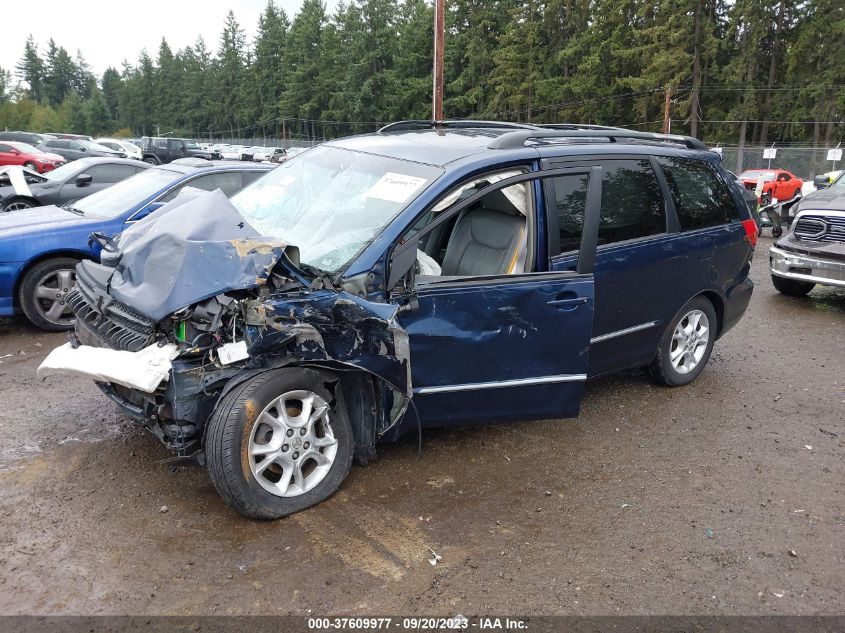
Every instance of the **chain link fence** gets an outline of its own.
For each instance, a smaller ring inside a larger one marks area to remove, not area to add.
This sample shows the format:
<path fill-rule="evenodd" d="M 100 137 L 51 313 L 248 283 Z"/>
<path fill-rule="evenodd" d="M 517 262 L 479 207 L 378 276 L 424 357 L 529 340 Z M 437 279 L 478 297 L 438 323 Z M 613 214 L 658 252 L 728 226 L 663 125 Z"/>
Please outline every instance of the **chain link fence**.
<path fill-rule="evenodd" d="M 816 175 L 843 168 L 843 161 L 833 162 L 826 160 L 828 148 L 796 147 L 774 147 L 777 151 L 775 159 L 768 159 L 763 157 L 764 150 L 771 148 L 755 146 L 744 146 L 741 152 L 739 146 L 722 146 L 721 150 L 724 167 L 738 174 L 747 169 L 784 169 L 805 180 L 812 180 Z"/>

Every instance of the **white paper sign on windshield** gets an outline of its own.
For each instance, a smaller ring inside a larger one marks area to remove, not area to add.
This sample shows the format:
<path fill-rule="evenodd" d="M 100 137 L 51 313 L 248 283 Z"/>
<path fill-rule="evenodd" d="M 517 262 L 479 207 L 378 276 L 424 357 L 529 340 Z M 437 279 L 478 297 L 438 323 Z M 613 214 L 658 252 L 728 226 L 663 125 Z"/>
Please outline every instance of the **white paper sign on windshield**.
<path fill-rule="evenodd" d="M 366 197 L 375 198 L 397 203 L 402 203 L 409 199 L 409 198 L 427 179 L 418 177 L 390 172 L 383 175 L 366 193 Z"/>

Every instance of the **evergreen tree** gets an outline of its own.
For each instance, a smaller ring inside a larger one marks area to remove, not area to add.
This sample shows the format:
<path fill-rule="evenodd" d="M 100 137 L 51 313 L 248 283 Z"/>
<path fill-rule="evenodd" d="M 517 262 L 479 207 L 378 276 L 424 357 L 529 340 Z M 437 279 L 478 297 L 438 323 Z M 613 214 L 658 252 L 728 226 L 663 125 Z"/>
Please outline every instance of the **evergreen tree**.
<path fill-rule="evenodd" d="M 16 67 L 18 78 L 27 85 L 26 93 L 27 97 L 39 103 L 43 102 L 44 96 L 44 82 L 46 71 L 45 65 L 38 52 L 38 50 L 32 35 L 29 35 L 26 41 L 23 55 Z"/>
<path fill-rule="evenodd" d="M 0 104 L 5 103 L 11 100 L 12 92 L 12 77 L 10 72 L 1 67 L 0 68 Z"/>
<path fill-rule="evenodd" d="M 245 70 L 245 35 L 243 30 L 235 19 L 234 13 L 230 10 L 226 18 L 224 29 L 220 37 L 216 67 L 216 115 L 213 120 L 220 130 L 226 130 L 240 136 L 241 118 L 240 116 L 243 102 L 242 87 Z M 245 124 L 252 122 L 244 120 Z"/>
<path fill-rule="evenodd" d="M 104 71 L 101 83 L 103 95 L 109 111 L 110 118 L 116 121 L 118 118 L 119 96 L 122 86 L 122 81 L 119 72 L 114 68 L 110 66 Z"/>
<path fill-rule="evenodd" d="M 280 113 L 284 119 L 291 120 L 297 133 L 310 137 L 316 136 L 317 132 L 315 121 L 328 105 L 328 95 L 321 85 L 322 42 L 327 20 L 324 6 L 321 0 L 304 0 L 299 12 L 293 21 L 287 40 L 286 54 L 287 64 L 284 76 L 285 90 L 280 100 Z"/>

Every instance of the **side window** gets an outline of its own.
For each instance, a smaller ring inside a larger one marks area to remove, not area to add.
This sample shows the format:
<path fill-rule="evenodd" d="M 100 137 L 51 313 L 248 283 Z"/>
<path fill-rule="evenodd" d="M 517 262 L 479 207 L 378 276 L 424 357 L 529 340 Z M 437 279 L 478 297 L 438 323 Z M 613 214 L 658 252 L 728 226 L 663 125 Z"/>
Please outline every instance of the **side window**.
<path fill-rule="evenodd" d="M 683 231 L 729 223 L 738 217 L 738 211 L 726 185 L 719 176 L 714 167 L 705 161 L 671 157 L 657 157 L 666 178 L 678 216 L 681 230 Z"/>
<path fill-rule="evenodd" d="M 66 142 L 68 147 L 73 150 L 80 151 L 84 150 L 85 148 L 82 144 L 74 141 L 68 141 Z"/>
<path fill-rule="evenodd" d="M 267 172 L 255 170 L 246 170 L 242 172 L 242 181 L 244 187 L 250 184 L 265 174 Z"/>
<path fill-rule="evenodd" d="M 162 201 L 167 202 L 173 200 L 183 188 L 188 187 L 210 191 L 220 188 L 227 197 L 231 196 L 242 188 L 241 172 L 223 172 L 203 175 L 184 183 L 165 196 Z"/>
<path fill-rule="evenodd" d="M 68 149 L 69 145 L 67 141 L 55 140 L 51 140 L 53 141 L 48 141 L 46 145 L 49 147 L 52 147 L 60 149 Z"/>
<path fill-rule="evenodd" d="M 12 148 L 8 145 L 2 144 L 0 144 L 0 153 L 10 153 Z"/>
<path fill-rule="evenodd" d="M 659 185 L 649 160 L 615 160 L 603 162 L 601 211 L 597 246 L 661 234 L 666 231 L 665 208 L 661 198 Z M 565 253 L 579 250 L 584 218 L 589 175 L 583 173 L 556 177 L 553 184 L 560 237 L 560 252 Z"/>
<path fill-rule="evenodd" d="M 162 138 L 159 138 L 155 139 L 155 147 L 159 149 L 166 149 L 167 147 L 167 139 Z"/>
<path fill-rule="evenodd" d="M 666 217 L 658 182 L 649 160 L 625 160 L 623 161 L 609 161 L 603 164 L 602 193 L 598 245 L 606 244 L 659 234 L 666 232 Z"/>
<path fill-rule="evenodd" d="M 555 177 L 553 183 L 560 236 L 560 252 L 564 253 L 579 250 L 581 235 L 585 215 L 587 191 L 589 175 L 582 173 Z"/>
<path fill-rule="evenodd" d="M 184 142 L 178 139 L 169 139 L 167 143 L 170 150 L 178 151 L 186 149 L 185 148 Z"/>
<path fill-rule="evenodd" d="M 91 175 L 94 182 L 101 183 L 115 183 L 134 175 L 135 171 L 133 167 L 129 165 L 109 164 L 102 164 L 90 167 L 86 172 Z"/>

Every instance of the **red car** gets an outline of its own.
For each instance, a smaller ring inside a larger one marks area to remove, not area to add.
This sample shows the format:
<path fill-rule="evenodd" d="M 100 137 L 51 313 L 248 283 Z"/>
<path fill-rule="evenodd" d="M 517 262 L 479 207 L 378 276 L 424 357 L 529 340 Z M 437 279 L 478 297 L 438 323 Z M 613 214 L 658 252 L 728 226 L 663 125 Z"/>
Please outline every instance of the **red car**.
<path fill-rule="evenodd" d="M 777 169 L 755 169 L 744 171 L 738 176 L 747 190 L 757 190 L 758 181 L 762 180 L 762 188 L 757 195 L 762 204 L 764 200 L 769 201 L 773 199 L 782 200 L 788 200 L 801 193 L 803 181 L 788 171 Z"/>
<path fill-rule="evenodd" d="M 26 143 L 7 141 L 0 141 L 0 166 L 15 165 L 22 166 L 39 173 L 44 173 L 50 171 L 59 166 L 65 164 L 66 160 L 60 155 L 44 152 Z"/>

